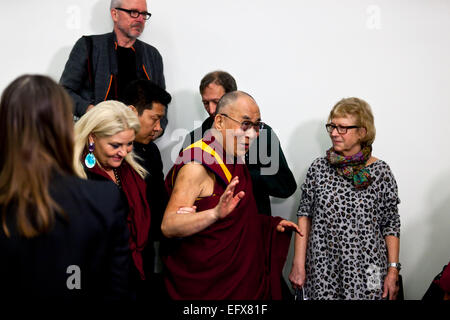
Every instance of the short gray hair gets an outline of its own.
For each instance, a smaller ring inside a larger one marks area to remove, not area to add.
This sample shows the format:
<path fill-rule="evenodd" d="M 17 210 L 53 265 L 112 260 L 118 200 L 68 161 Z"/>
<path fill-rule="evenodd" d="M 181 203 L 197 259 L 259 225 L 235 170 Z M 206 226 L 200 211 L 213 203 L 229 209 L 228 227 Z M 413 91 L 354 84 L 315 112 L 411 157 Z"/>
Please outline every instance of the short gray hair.
<path fill-rule="evenodd" d="M 113 8 L 121 7 L 122 1 L 123 0 L 111 0 L 110 6 L 110 10 L 115 9 Z"/>
<path fill-rule="evenodd" d="M 374 121 L 374 117 L 370 105 L 364 100 L 359 98 L 353 97 L 341 99 L 339 102 L 337 102 L 331 111 L 328 118 L 328 122 L 331 122 L 332 118 L 339 117 L 345 117 L 349 115 L 353 116 L 356 121 L 355 125 L 366 129 L 366 133 L 365 137 L 361 141 L 361 145 L 366 146 L 372 145 L 375 139 L 376 131 Z"/>

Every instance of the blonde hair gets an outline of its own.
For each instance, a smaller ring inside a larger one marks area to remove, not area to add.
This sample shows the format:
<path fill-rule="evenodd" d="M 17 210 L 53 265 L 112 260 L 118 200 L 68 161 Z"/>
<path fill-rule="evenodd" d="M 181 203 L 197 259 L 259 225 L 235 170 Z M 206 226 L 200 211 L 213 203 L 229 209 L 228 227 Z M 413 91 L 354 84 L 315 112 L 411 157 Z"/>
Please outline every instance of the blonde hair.
<path fill-rule="evenodd" d="M 364 138 L 362 138 L 361 143 L 362 146 L 368 146 L 372 145 L 375 139 L 376 131 L 374 123 L 374 117 L 370 106 L 365 100 L 354 97 L 350 98 L 345 98 L 336 103 L 330 112 L 328 119 L 328 122 L 330 122 L 332 118 L 343 117 L 350 115 L 355 117 L 356 123 L 355 125 L 366 129 L 366 134 Z"/>
<path fill-rule="evenodd" d="M 89 142 L 89 135 L 93 134 L 99 138 L 112 136 L 125 130 L 133 129 L 136 134 L 140 129 L 140 123 L 138 118 L 132 110 L 124 104 L 118 101 L 110 100 L 99 103 L 79 119 L 75 125 L 75 134 L 74 157 L 73 162 L 76 174 L 81 178 L 88 178 L 84 169 L 82 156 L 86 153 Z M 133 152 L 129 152 L 124 159 L 144 179 L 148 172 L 136 161 L 136 157 Z"/>

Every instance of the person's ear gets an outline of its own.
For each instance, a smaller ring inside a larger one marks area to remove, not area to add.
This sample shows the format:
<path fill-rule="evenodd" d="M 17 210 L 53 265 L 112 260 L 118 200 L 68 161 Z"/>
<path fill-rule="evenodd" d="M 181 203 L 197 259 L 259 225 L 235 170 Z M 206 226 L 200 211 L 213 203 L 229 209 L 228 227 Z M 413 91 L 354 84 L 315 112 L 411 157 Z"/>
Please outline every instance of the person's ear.
<path fill-rule="evenodd" d="M 132 105 L 127 106 L 137 115 L 138 115 L 138 110 Z"/>
<path fill-rule="evenodd" d="M 117 22 L 118 18 L 117 16 L 118 14 L 118 10 L 114 8 L 112 8 L 110 12 L 111 14 L 112 20 L 115 22 Z"/>
<path fill-rule="evenodd" d="M 91 134 L 89 134 L 88 138 L 88 142 L 89 144 L 94 143 L 94 140 L 95 136 L 92 132 Z"/>
<path fill-rule="evenodd" d="M 366 137 L 367 133 L 367 129 L 363 127 L 362 127 L 358 129 L 359 131 L 359 136 L 360 140 L 364 139 Z"/>
<path fill-rule="evenodd" d="M 216 129 L 219 130 L 225 129 L 224 128 L 224 117 L 222 115 L 218 114 L 215 117 L 214 121 Z"/>

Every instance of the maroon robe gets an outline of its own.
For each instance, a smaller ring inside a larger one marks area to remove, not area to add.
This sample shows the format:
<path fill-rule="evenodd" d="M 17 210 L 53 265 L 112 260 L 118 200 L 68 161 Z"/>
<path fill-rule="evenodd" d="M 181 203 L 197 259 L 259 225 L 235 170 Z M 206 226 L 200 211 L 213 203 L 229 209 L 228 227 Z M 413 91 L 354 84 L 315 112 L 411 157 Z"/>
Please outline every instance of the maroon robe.
<path fill-rule="evenodd" d="M 165 265 L 165 282 L 170 296 L 174 299 L 204 299 L 211 300 L 234 299 L 245 300 L 252 299 L 281 299 L 281 277 L 290 242 L 291 232 L 279 233 L 275 228 L 282 219 L 258 214 L 255 200 L 252 191 L 251 177 L 244 163 L 224 164 L 222 160 L 225 155 L 222 146 L 212 139 L 204 138 L 184 150 L 167 176 L 166 185 L 170 195 L 173 190 L 177 174 L 184 164 L 195 161 L 204 165 L 206 169 L 214 173 L 215 179 L 214 191 L 212 196 L 197 199 L 194 204 L 198 212 L 215 207 L 228 184 L 234 176 L 239 176 L 239 183 L 235 190 L 235 194 L 243 190 L 245 195 L 236 208 L 226 217 L 214 223 L 199 233 L 187 237 L 164 240 L 162 250 L 162 258 Z M 211 148 L 215 150 L 216 158 L 212 154 Z"/>

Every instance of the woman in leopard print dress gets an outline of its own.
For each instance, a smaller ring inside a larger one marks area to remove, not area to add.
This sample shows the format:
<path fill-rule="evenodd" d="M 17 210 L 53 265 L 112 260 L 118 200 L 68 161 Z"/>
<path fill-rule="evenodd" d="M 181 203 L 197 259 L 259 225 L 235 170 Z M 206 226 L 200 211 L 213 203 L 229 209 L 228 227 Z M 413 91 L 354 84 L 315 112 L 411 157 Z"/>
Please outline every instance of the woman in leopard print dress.
<path fill-rule="evenodd" d="M 301 188 L 302 194 L 298 211 L 298 223 L 305 236 L 301 237 L 296 235 L 293 265 L 289 278 L 294 288 L 303 288 L 305 299 L 315 299 L 350 300 L 395 299 L 398 293 L 399 251 L 400 222 L 398 212 L 399 201 L 396 182 L 388 164 L 371 155 L 375 132 L 373 117 L 370 107 L 365 101 L 357 98 L 350 98 L 339 101 L 331 110 L 326 128 L 332 141 L 332 147 L 327 151 L 326 156 L 315 160 L 309 168 L 305 181 Z"/>

